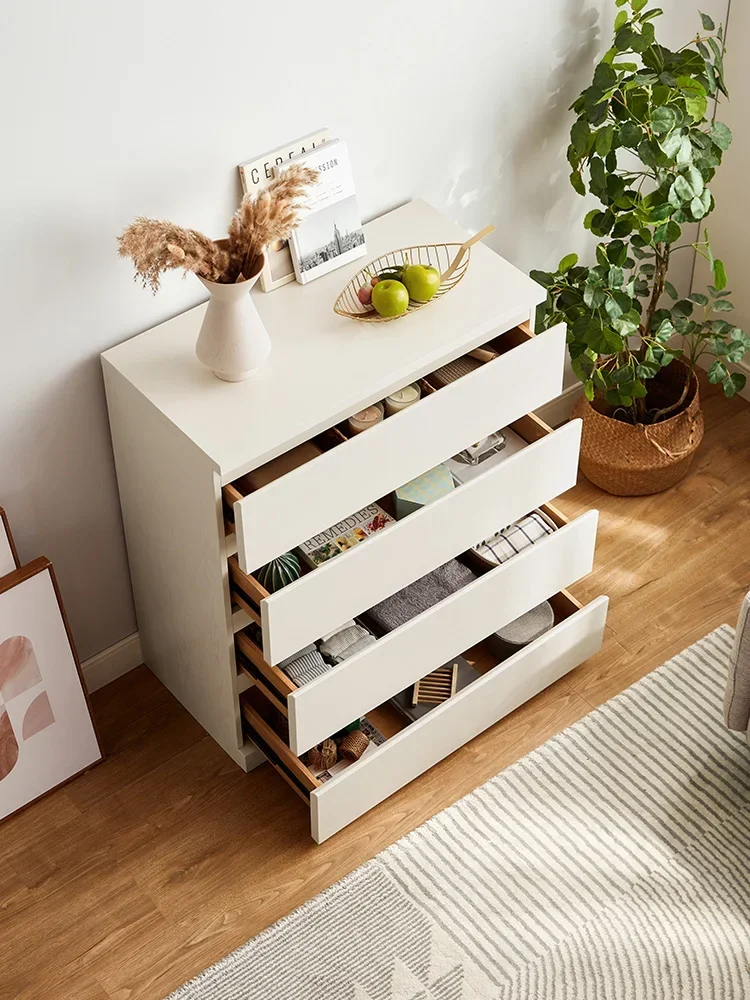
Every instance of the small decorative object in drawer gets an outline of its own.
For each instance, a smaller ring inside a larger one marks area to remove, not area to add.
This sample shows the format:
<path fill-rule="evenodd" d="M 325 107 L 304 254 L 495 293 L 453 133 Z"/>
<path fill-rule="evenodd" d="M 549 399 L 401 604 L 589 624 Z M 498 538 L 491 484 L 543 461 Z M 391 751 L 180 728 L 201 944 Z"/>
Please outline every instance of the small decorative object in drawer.
<path fill-rule="evenodd" d="M 458 453 L 445 463 L 457 484 L 463 484 L 473 480 L 526 447 L 527 443 L 521 436 L 509 428 L 492 434 Z"/>
<path fill-rule="evenodd" d="M 331 737 L 304 755 L 303 759 L 318 782 L 325 782 L 338 775 L 352 763 L 373 753 L 377 747 L 385 743 L 385 736 L 366 718 L 362 718 L 356 728 L 344 733 L 337 745 Z M 332 741 L 337 750 L 335 759 L 330 745 Z M 328 763 L 333 757 L 334 763 Z"/>
<path fill-rule="evenodd" d="M 412 700 L 412 705 L 427 704 L 439 704 L 451 697 L 456 691 L 458 668 L 457 663 L 452 663 L 441 667 L 417 681 L 414 686 Z"/>
<path fill-rule="evenodd" d="M 349 431 L 353 434 L 358 434 L 381 422 L 384 416 L 384 406 L 382 402 L 377 402 L 350 416 L 348 423 Z"/>
<path fill-rule="evenodd" d="M 417 384 L 410 384 L 386 397 L 385 401 L 385 412 L 388 417 L 416 403 L 421 397 L 421 387 Z"/>
<path fill-rule="evenodd" d="M 499 661 L 506 659 L 522 648 L 534 641 L 554 626 L 555 621 L 553 608 L 549 602 L 545 601 L 518 618 L 510 622 L 492 635 L 486 641 L 488 646 Z"/>
<path fill-rule="evenodd" d="M 289 552 L 280 556 L 264 566 L 257 572 L 256 576 L 259 584 L 271 593 L 275 592 L 298 579 L 301 574 L 301 568 L 299 560 L 296 554 Z"/>
<path fill-rule="evenodd" d="M 486 563 L 491 566 L 497 566 L 507 561 L 527 547 L 540 541 L 555 531 L 558 527 L 547 514 L 540 510 L 536 510 L 528 515 L 475 546 L 473 551 Z"/>
<path fill-rule="evenodd" d="M 396 514 L 399 520 L 422 507 L 439 499 L 451 492 L 454 487 L 454 481 L 450 471 L 446 465 L 440 464 L 393 491 Z"/>
<path fill-rule="evenodd" d="M 478 672 L 463 656 L 459 655 L 452 660 L 415 684 L 413 688 L 409 688 L 401 692 L 392 698 L 392 703 L 409 721 L 416 721 L 450 699 L 454 695 L 480 677 Z M 446 685 L 439 700 L 430 698 L 425 699 L 420 696 L 417 701 L 417 689 L 430 679 L 439 676 L 448 677 L 450 688 Z"/>
<path fill-rule="evenodd" d="M 302 559 L 313 568 L 366 540 L 370 536 L 384 529 L 394 522 L 393 518 L 377 504 L 373 503 L 302 543 L 297 550 Z"/>

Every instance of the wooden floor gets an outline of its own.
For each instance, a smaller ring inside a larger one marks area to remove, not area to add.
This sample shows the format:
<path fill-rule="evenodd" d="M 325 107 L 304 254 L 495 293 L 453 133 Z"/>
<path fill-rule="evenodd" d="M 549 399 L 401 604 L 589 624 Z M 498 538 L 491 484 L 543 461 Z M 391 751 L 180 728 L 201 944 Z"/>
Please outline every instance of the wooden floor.
<path fill-rule="evenodd" d="M 603 652 L 325 844 L 317 847 L 310 839 L 308 812 L 268 764 L 245 776 L 143 667 L 93 695 L 108 758 L 106 762 L 0 827 L 0 997 L 40 1000 L 157 1000 L 421 823 L 723 622 L 734 623 L 742 594 L 750 589 L 750 405 L 738 400 L 728 402 L 708 389 L 706 438 L 689 478 L 667 494 L 638 500 L 607 497 L 584 480 L 558 503 L 569 515 L 598 506 L 601 516 L 596 572 L 572 590 L 584 602 L 604 592 L 612 598 Z"/>

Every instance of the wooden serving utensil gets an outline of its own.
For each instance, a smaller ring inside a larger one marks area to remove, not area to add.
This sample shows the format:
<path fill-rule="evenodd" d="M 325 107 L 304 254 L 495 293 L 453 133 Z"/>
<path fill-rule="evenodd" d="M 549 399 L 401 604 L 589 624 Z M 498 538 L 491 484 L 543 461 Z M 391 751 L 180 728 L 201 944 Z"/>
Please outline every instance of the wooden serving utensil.
<path fill-rule="evenodd" d="M 459 267 L 464 256 L 471 247 L 480 242 L 487 236 L 496 230 L 493 225 L 489 225 L 471 237 L 460 246 L 454 259 L 451 265 L 441 276 L 441 283 L 447 280 Z"/>

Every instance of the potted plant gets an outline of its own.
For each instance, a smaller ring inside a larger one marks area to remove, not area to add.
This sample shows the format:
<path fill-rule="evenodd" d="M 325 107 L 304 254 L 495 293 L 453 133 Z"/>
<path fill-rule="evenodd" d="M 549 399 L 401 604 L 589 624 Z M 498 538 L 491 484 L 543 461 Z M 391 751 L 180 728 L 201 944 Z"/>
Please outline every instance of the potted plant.
<path fill-rule="evenodd" d="M 210 297 L 196 346 L 197 358 L 224 381 L 242 381 L 264 362 L 272 351 L 269 336 L 248 293 L 257 280 L 263 267 L 266 247 L 274 241 L 287 238 L 298 223 L 303 205 L 301 199 L 318 178 L 317 171 L 298 164 L 290 167 L 261 193 L 244 197 L 229 226 L 228 238 L 215 241 L 195 230 L 185 229 L 170 222 L 140 217 L 127 227 L 118 239 L 120 256 L 132 258 L 136 277 L 156 294 L 162 273 L 173 268 L 193 272 L 208 290 Z"/>
<path fill-rule="evenodd" d="M 580 468 L 592 482 L 617 495 L 644 495 L 668 488 L 684 476 L 703 435 L 696 367 L 705 354 L 713 358 L 707 377 L 731 397 L 744 387 L 745 377 L 729 368 L 746 354 L 750 339 L 726 317 L 732 311 L 724 265 L 713 255 L 707 230 L 696 245 L 683 237 L 683 225 L 705 220 L 715 206 L 709 185 L 733 137 L 728 127 L 710 116 L 720 95 L 728 96 L 723 77 L 724 35 L 708 16 L 701 13 L 702 31 L 676 52 L 657 42 L 654 24 L 662 10 L 649 7 L 649 0 L 618 0 L 613 44 L 596 67 L 592 83 L 571 106 L 576 115 L 568 151 L 572 187 L 582 196 L 589 192 L 602 204 L 585 215 L 584 227 L 600 238 L 594 266 L 581 266 L 575 253 L 562 258 L 556 272 L 533 271 L 531 275 L 548 290 L 538 318 L 538 329 L 564 320 L 573 369 L 585 388 L 573 414 L 584 418 Z M 714 279 L 706 295 L 697 292 L 682 300 L 668 279 L 672 257 L 678 251 L 696 251 L 709 262 Z"/>

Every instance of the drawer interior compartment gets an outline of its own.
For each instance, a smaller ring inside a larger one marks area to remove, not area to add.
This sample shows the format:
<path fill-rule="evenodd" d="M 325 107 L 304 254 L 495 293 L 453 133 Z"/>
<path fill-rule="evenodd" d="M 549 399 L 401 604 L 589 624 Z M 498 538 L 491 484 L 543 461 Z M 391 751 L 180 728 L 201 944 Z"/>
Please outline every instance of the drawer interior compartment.
<path fill-rule="evenodd" d="M 323 454 L 353 437 L 347 421 L 344 421 L 267 464 L 240 477 L 223 488 L 225 526 L 227 534 L 234 532 L 234 504 L 246 497 Z M 505 353 L 531 340 L 534 336 L 525 324 L 508 331 L 465 357 L 476 368 L 496 359 Z M 414 380 L 421 390 L 421 399 L 413 406 L 419 406 L 422 401 L 448 383 L 429 372 L 426 377 Z M 462 374 L 456 378 L 471 373 L 472 368 L 453 365 Z M 386 413 L 383 419 L 390 419 Z"/>
<path fill-rule="evenodd" d="M 561 389 L 561 366 L 565 348 L 565 332 L 562 326 L 537 337 L 518 327 L 506 332 L 482 348 L 484 361 L 471 360 L 478 367 L 449 382 L 430 372 L 414 378 L 422 387 L 421 399 L 357 434 L 352 434 L 346 420 L 260 468 L 248 472 L 224 487 L 224 509 L 228 530 L 234 528 L 239 565 L 247 573 L 291 549 L 408 482 L 501 427 L 505 427 L 556 395 Z"/>
<path fill-rule="evenodd" d="M 259 602 L 270 596 L 253 577 L 242 573 L 235 557 L 229 559 L 230 572 L 231 586 L 232 598 L 235 607 L 242 609 L 253 620 L 235 633 L 235 651 L 238 673 L 243 673 L 251 679 L 271 689 L 273 698 L 286 715 L 287 697 L 300 689 L 278 665 L 271 664 L 264 656 L 262 645 L 262 635 Z M 570 523 L 567 517 L 550 502 L 538 508 L 560 528 Z M 491 568 L 469 551 L 460 556 L 461 560 L 469 565 L 478 576 L 491 572 Z"/>
<path fill-rule="evenodd" d="M 598 513 L 589 512 L 570 523 L 549 503 L 540 510 L 560 528 L 501 564 L 490 566 L 468 551 L 458 558 L 473 570 L 455 592 L 430 605 L 350 657 L 321 671 L 316 665 L 308 682 L 298 687 L 279 666 L 269 664 L 259 647 L 260 629 L 253 623 L 236 635 L 238 668 L 273 690 L 289 720 L 291 747 L 300 754 L 374 705 L 385 700 L 451 656 L 519 616 L 588 573 L 592 565 Z M 322 667 L 322 661 L 312 648 L 313 656 Z"/>
<path fill-rule="evenodd" d="M 488 639 L 464 652 L 463 657 L 476 674 L 476 679 L 415 721 L 410 720 L 392 699 L 365 714 L 366 721 L 384 738 L 380 745 L 371 744 L 362 759 L 334 769 L 333 775 L 311 765 L 308 753 L 297 757 L 288 747 L 288 719 L 257 685 L 241 695 L 243 720 L 248 738 L 271 753 L 270 761 L 300 795 L 310 800 L 314 837 L 319 843 L 339 829 L 527 700 L 592 654 L 600 647 L 606 615 L 607 600 L 601 597 L 584 608 L 565 590 L 550 598 L 556 620 L 553 629 L 508 658 L 499 661 L 496 649 Z"/>
<path fill-rule="evenodd" d="M 467 468 L 465 481 L 437 500 L 406 513 L 380 531 L 311 569 L 301 557 L 302 578 L 270 595 L 253 573 L 243 572 L 237 554 L 229 558 L 229 580 L 233 603 L 262 628 L 262 649 L 269 663 L 279 662 L 397 590 L 403 588 L 466 548 L 575 484 L 580 443 L 580 421 L 574 421 L 555 431 L 533 414 L 528 414 L 504 429 L 506 447 L 490 461 Z M 354 518 L 315 539 L 333 548 L 341 531 L 345 545 Z M 396 516 L 391 496 L 376 501 L 389 516 Z M 236 623 L 240 628 L 246 621 L 239 615 Z M 464 478 L 464 470 L 457 466 L 457 474 Z"/>

